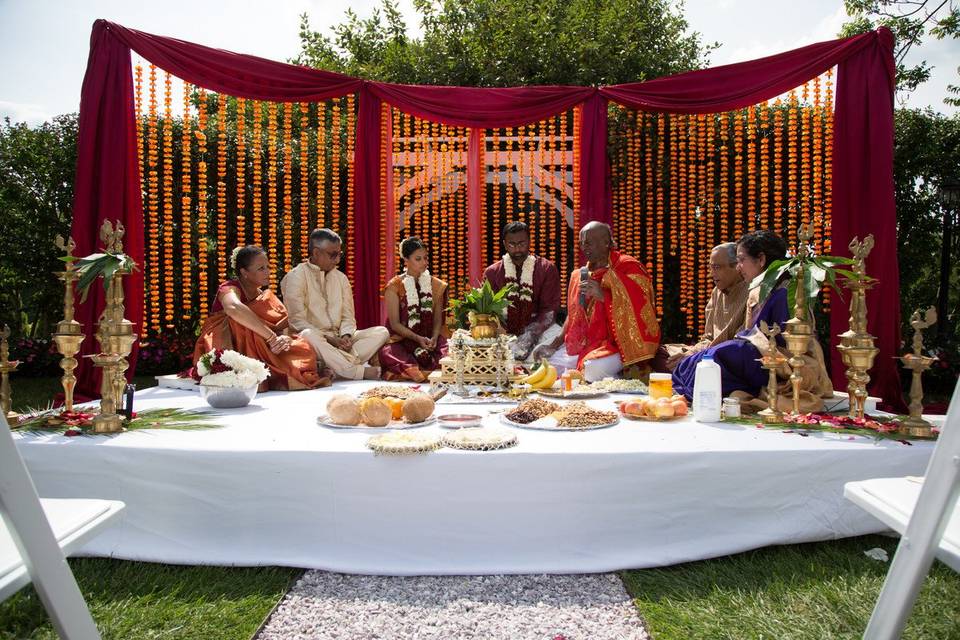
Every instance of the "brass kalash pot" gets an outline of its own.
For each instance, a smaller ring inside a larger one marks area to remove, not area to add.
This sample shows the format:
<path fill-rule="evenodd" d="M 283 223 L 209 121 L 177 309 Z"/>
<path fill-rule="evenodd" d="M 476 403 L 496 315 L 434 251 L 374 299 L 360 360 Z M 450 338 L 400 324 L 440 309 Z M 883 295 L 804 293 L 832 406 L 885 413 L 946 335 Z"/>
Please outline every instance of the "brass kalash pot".
<path fill-rule="evenodd" d="M 475 339 L 492 339 L 497 337 L 499 328 L 499 324 L 496 316 L 491 314 L 482 314 L 471 312 L 468 315 L 471 337 Z"/>

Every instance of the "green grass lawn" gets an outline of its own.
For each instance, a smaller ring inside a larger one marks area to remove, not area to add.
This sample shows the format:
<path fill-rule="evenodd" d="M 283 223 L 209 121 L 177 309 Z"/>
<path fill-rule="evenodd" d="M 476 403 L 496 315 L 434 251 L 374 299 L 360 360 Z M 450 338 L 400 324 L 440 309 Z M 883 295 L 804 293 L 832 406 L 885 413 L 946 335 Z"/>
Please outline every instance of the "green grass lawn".
<path fill-rule="evenodd" d="M 867 536 L 832 542 L 766 548 L 733 556 L 663 568 L 623 572 L 622 577 L 655 640 L 744 640 L 856 639 L 861 638 L 890 564 L 865 557 L 863 552 L 877 546 L 888 551 L 891 561 L 899 540 L 880 536 Z M 908 639 L 941 640 L 960 638 L 960 576 L 936 560 L 927 578 L 902 638 Z"/>
<path fill-rule="evenodd" d="M 892 557 L 897 540 L 879 536 L 868 536 L 839 541 L 768 548 L 732 556 L 665 568 L 622 572 L 623 578 L 655 640 L 801 640 L 860 639 L 890 564 L 871 560 L 862 553 L 872 547 L 884 547 Z M 128 640 L 155 638 L 221 640 L 248 640 L 300 571 L 294 569 L 193 567 L 151 564 L 103 559 L 76 559 L 69 561 L 105 639 Z M 903 638 L 937 640 L 960 638 L 960 577 L 937 561 L 927 578 Z M 0 605 L 0 640 L 57 638 L 33 589 L 29 586 Z"/>
<path fill-rule="evenodd" d="M 72 559 L 70 565 L 104 639 L 125 640 L 153 639 L 188 640 L 248 640 L 299 574 L 300 570 L 281 568 L 232 568 L 165 565 L 92 558 Z M 26 587 L 0 605 L 0 640 L 56 640 L 57 636 L 33 587 Z"/>

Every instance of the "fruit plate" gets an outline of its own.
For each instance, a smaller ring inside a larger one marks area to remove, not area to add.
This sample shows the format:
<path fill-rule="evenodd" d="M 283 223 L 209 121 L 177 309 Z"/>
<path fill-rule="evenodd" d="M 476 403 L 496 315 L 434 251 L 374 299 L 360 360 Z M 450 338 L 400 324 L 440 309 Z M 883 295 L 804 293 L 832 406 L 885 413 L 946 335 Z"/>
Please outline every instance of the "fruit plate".
<path fill-rule="evenodd" d="M 680 420 L 688 416 L 675 416 L 677 415 L 666 417 L 655 417 L 635 415 L 620 413 L 620 417 L 636 421 L 659 422 L 664 422 Z"/>
<path fill-rule="evenodd" d="M 417 423 L 409 423 L 402 420 L 392 420 L 386 425 L 382 427 L 372 427 L 361 424 L 357 425 L 348 425 L 340 424 L 330 421 L 329 416 L 324 414 L 317 417 L 317 421 L 318 425 L 333 429 L 362 431 L 365 432 L 386 432 L 396 430 L 420 428 L 434 424 L 437 422 L 436 416 L 431 416 L 425 420 Z"/>
<path fill-rule="evenodd" d="M 593 425 L 581 427 L 562 427 L 558 426 L 557 420 L 551 416 L 546 416 L 530 423 L 525 424 L 512 421 L 503 414 L 501 414 L 500 419 L 503 424 L 516 428 L 538 430 L 557 432 L 564 432 L 590 430 L 608 428 L 618 424 L 619 419 L 609 423 Z"/>
<path fill-rule="evenodd" d="M 575 389 L 569 392 L 562 392 L 560 389 L 552 388 L 546 389 L 535 389 L 539 394 L 546 397 L 564 399 L 584 399 L 601 397 L 606 395 L 607 391 L 595 390 L 589 390 L 579 391 Z"/>

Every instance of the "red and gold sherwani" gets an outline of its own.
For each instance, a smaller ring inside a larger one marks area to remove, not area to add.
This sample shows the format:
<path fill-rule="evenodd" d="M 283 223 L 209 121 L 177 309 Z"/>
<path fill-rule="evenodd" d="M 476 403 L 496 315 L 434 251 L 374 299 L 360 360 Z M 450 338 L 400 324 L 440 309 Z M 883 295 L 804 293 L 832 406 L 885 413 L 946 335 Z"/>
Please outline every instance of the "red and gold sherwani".
<path fill-rule="evenodd" d="M 651 278 L 643 266 L 633 258 L 611 250 L 609 258 L 609 266 L 592 271 L 589 276 L 600 283 L 604 297 L 603 302 L 589 297 L 586 310 L 579 304 L 580 270 L 571 272 L 567 303 L 568 315 L 565 340 L 567 354 L 578 356 L 577 368 L 582 368 L 584 361 L 619 354 L 624 366 L 652 359 L 655 355 L 660 342 L 660 327 L 656 316 Z"/>

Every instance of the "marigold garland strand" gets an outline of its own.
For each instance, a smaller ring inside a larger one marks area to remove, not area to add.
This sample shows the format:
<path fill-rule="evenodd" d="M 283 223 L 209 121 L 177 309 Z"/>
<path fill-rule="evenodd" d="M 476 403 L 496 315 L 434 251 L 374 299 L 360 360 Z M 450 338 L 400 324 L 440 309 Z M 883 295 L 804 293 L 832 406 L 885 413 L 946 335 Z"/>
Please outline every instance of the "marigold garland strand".
<path fill-rule="evenodd" d="M 812 126 L 811 119 L 811 111 L 809 97 L 809 83 L 802 86 L 802 96 L 803 106 L 801 110 L 800 169 L 800 187 L 801 191 L 800 204 L 800 219 L 805 224 L 809 224 L 811 220 L 811 130 Z"/>
<path fill-rule="evenodd" d="M 347 97 L 347 120 L 346 124 L 347 150 L 347 160 L 348 164 L 346 189 L 347 195 L 346 226 L 348 247 L 354 243 L 355 218 L 354 211 L 354 133 L 355 111 L 355 95 L 351 93 Z M 346 273 L 352 280 L 355 274 L 355 252 L 347 250 L 346 255 Z"/>
<path fill-rule="evenodd" d="M 162 144 L 163 166 L 163 214 L 162 237 L 163 243 L 162 262 L 163 268 L 160 274 L 160 285 L 163 291 L 163 319 L 166 328 L 173 328 L 174 312 L 174 296 L 175 290 L 173 278 L 174 274 L 174 225 L 173 132 L 172 95 L 172 82 L 170 72 L 164 72 L 164 111 Z M 160 315 L 159 310 L 155 310 L 156 315 Z"/>
<path fill-rule="evenodd" d="M 262 101 L 253 101 L 253 114 L 252 145 L 251 149 L 253 178 L 252 191 L 252 218 L 251 222 L 253 238 L 253 244 L 257 246 L 263 246 L 262 191 L 263 178 L 262 173 Z"/>
<path fill-rule="evenodd" d="M 181 193 L 181 226 L 180 230 L 181 240 L 181 319 L 188 321 L 193 319 L 192 312 L 193 308 L 192 237 L 192 184 L 191 161 L 193 154 L 192 142 L 193 136 L 193 121 L 191 113 L 191 95 L 192 89 L 190 84 L 183 83 L 183 114 L 181 148 Z"/>
<path fill-rule="evenodd" d="M 197 264 L 199 296 L 199 314 L 201 318 L 206 318 L 210 295 L 208 265 L 207 208 L 207 165 L 206 161 L 207 145 L 207 91 L 201 87 L 198 90 L 198 117 L 196 135 L 198 142 L 198 153 L 197 172 L 198 176 L 197 193 Z"/>
<path fill-rule="evenodd" d="M 152 64 L 149 67 L 149 100 L 147 141 L 148 151 L 147 165 L 148 171 L 148 214 L 149 220 L 148 229 L 146 281 L 150 283 L 144 299 L 149 298 L 148 315 L 150 328 L 157 332 L 160 328 L 160 318 L 159 301 L 160 291 L 159 224 L 159 180 L 158 171 L 159 157 L 156 73 L 156 66 Z"/>
<path fill-rule="evenodd" d="M 292 166 L 293 162 L 292 127 L 292 115 L 293 103 L 286 101 L 283 105 L 283 119 L 282 123 L 283 129 L 282 163 L 283 168 L 282 233 L 283 251 L 282 260 L 275 261 L 282 264 L 282 273 L 286 273 L 292 268 L 294 259 L 293 250 L 293 173 Z M 276 274 L 276 265 L 271 271 Z"/>
<path fill-rule="evenodd" d="M 277 172 L 278 166 L 277 151 L 277 104 L 269 101 L 268 105 L 267 140 L 267 173 L 268 191 L 267 195 L 268 203 L 268 224 L 266 231 L 267 253 L 271 261 L 270 280 L 270 288 L 275 288 L 277 264 L 283 259 L 278 255 L 278 235 L 280 231 L 278 225 L 277 186 Z"/>
<path fill-rule="evenodd" d="M 300 178 L 299 216 L 300 220 L 299 255 L 301 259 L 309 259 L 309 250 L 308 243 L 309 239 L 311 215 L 310 206 L 309 159 L 309 103 L 300 102 L 298 108 L 300 117 L 299 124 L 299 163 L 298 167 Z"/>
<path fill-rule="evenodd" d="M 326 103 L 319 103 L 317 111 L 316 152 L 316 192 L 317 212 L 316 227 L 330 228 L 329 216 L 329 208 L 326 202 L 326 183 L 327 179 L 326 164 L 327 143 L 326 132 L 327 125 L 326 116 L 327 112 Z"/>
<path fill-rule="evenodd" d="M 227 261 L 230 253 L 226 215 L 226 183 L 227 161 L 226 111 L 227 105 L 225 94 L 220 93 L 218 97 L 217 120 L 217 159 L 217 197 L 216 201 L 217 217 L 217 240 L 216 245 L 218 282 L 224 282 L 227 278 Z"/>
<path fill-rule="evenodd" d="M 245 134 L 246 116 L 246 102 L 244 98 L 236 98 L 236 162 L 235 166 L 236 182 L 236 246 L 243 246 L 247 244 L 246 223 L 246 186 L 245 182 L 246 146 Z"/>

